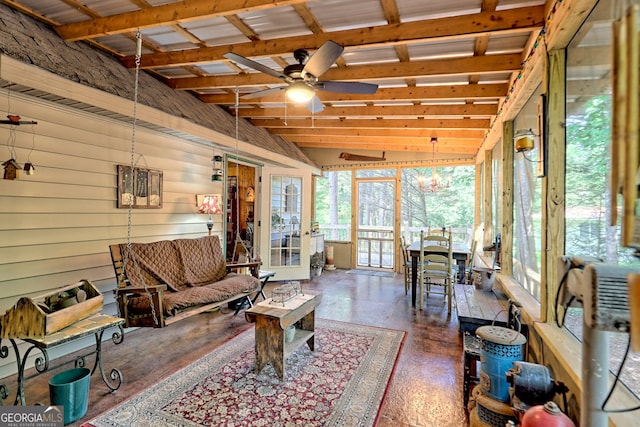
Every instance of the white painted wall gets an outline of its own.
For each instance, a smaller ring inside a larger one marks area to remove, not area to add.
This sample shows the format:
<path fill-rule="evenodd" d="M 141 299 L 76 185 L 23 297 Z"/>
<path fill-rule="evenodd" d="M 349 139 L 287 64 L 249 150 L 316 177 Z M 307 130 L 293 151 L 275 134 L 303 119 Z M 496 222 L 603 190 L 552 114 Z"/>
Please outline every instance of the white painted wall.
<path fill-rule="evenodd" d="M 82 279 L 89 279 L 105 296 L 104 313 L 116 314 L 112 291 L 116 283 L 108 249 L 109 244 L 126 241 L 128 210 L 116 208 L 117 164 L 131 164 L 132 125 L 22 95 L 0 90 L 0 117 L 8 112 L 21 115 L 23 120 L 36 120 L 38 125 L 0 125 L 0 164 L 12 157 L 11 142 L 15 136 L 15 158 L 21 166 L 29 159 L 35 166 L 35 175 L 21 174 L 18 180 L 0 180 L 0 314 L 10 307 L 22 296 L 38 295 Z M 212 149 L 138 127 L 136 134 L 136 157 L 139 166 L 163 170 L 163 209 L 135 209 L 132 216 L 132 241 L 140 242 L 207 235 L 206 216 L 197 214 L 195 194 L 223 193 L 222 183 L 210 181 Z M 0 378 L 15 372 L 15 362 L 12 355 L 6 359 L 0 359 Z M 62 348 L 52 356 L 92 344 L 92 339 Z M 214 216 L 214 231 L 221 237 L 222 215 Z M 13 392 L 16 385 L 8 384 Z"/>

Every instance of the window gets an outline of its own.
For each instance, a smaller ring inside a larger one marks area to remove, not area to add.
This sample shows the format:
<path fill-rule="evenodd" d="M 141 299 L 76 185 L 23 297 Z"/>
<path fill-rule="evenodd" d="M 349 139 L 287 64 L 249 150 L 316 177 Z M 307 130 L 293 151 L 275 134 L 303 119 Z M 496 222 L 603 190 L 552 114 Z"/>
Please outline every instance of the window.
<path fill-rule="evenodd" d="M 315 178 L 315 222 L 319 223 L 320 233 L 324 234 L 325 240 L 340 241 L 351 241 L 352 194 L 352 175 L 351 171 L 332 171 L 324 173 L 324 178 Z"/>
<path fill-rule="evenodd" d="M 493 230 L 492 241 L 495 241 L 496 235 L 501 233 L 502 220 L 501 216 L 502 200 L 502 177 L 501 173 L 502 157 L 502 143 L 500 142 L 495 145 L 492 151 L 492 232 Z"/>
<path fill-rule="evenodd" d="M 533 296 L 539 301 L 541 297 L 541 280 L 540 276 L 541 266 L 541 205 L 542 189 L 541 180 L 537 178 L 537 170 L 538 150 L 514 154 L 514 186 L 513 263 L 513 278 L 519 283 Z M 527 102 L 514 120 L 514 130 L 531 129 L 537 134 L 538 118 L 538 105 L 540 97 L 540 88 L 538 88 Z"/>
<path fill-rule="evenodd" d="M 458 166 L 454 167 L 436 167 L 436 174 L 445 178 L 449 186 L 434 192 L 429 192 L 430 186 L 420 185 L 425 176 L 427 183 L 431 182 L 432 168 L 402 168 L 401 181 L 401 234 L 410 242 L 418 239 L 420 230 L 445 226 L 451 227 L 454 232 L 453 238 L 458 242 L 470 243 L 473 233 L 474 211 L 475 173 L 475 166 Z"/>
<path fill-rule="evenodd" d="M 611 158 L 612 92 L 610 59 L 612 55 L 611 46 L 611 21 L 602 20 L 602 16 L 609 16 L 610 6 L 607 2 L 601 2 L 567 49 L 566 70 L 567 89 L 566 110 L 566 154 L 565 251 L 567 255 L 600 257 L 607 263 L 640 266 L 639 260 L 631 255 L 632 250 L 620 246 L 621 237 L 619 226 L 608 226 L 609 206 L 609 176 L 611 168 Z M 633 372 L 640 370 L 640 354 L 630 354 L 620 379 L 636 396 L 640 395 L 640 383 Z M 610 370 L 617 371 L 627 342 L 628 335 L 610 333 Z M 565 327 L 581 341 L 582 335 L 583 311 L 581 307 L 569 309 L 565 322 Z"/>

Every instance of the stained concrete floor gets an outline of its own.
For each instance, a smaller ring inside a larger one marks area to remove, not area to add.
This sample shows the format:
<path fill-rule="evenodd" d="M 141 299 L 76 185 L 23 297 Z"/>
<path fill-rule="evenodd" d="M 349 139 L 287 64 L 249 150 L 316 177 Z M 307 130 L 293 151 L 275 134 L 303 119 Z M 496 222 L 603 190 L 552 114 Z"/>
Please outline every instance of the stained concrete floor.
<path fill-rule="evenodd" d="M 382 405 L 378 422 L 378 427 L 399 427 L 414 426 L 435 427 L 464 426 L 468 424 L 462 401 L 462 340 L 458 333 L 458 323 L 455 311 L 451 317 L 447 317 L 445 301 L 441 297 L 433 296 L 427 300 L 424 311 L 411 308 L 410 295 L 405 295 L 402 275 L 387 277 L 373 275 L 347 274 L 346 270 L 324 271 L 321 276 L 303 282 L 303 287 L 323 291 L 323 300 L 316 312 L 316 317 L 403 330 L 408 332 L 395 371 Z M 122 373 L 125 383 L 114 393 L 110 393 L 95 373 L 92 379 L 88 413 L 75 426 L 92 418 L 156 383 L 176 370 L 182 368 L 248 328 L 252 327 L 241 314 L 235 317 L 225 309 L 221 312 L 198 315 L 161 329 L 140 329 L 127 333 L 123 343 L 116 345 L 109 341 L 102 345 L 105 369 L 118 368 Z M 49 373 L 27 381 L 26 388 L 27 404 L 49 403 L 48 382 Z M 0 380 L 9 387 L 11 395 L 4 403 L 11 404 L 15 393 L 15 377 Z"/>

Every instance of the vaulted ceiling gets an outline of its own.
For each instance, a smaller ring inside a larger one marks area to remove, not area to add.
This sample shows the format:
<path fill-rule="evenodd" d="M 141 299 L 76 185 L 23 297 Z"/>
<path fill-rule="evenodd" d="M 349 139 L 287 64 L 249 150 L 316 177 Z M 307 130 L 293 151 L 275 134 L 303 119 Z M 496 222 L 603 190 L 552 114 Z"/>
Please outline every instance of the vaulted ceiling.
<path fill-rule="evenodd" d="M 432 160 L 435 150 L 440 158 L 463 163 L 475 156 L 528 52 L 532 49 L 546 17 L 545 0 L 227 0 L 222 1 L 200 0 L 173 1 L 161 0 L 0 0 L 4 3 L 51 25 L 62 38 L 70 42 L 85 41 L 118 57 L 125 68 L 136 68 L 136 34 L 140 32 L 142 43 L 140 66 L 175 90 L 190 91 L 204 103 L 217 104 L 296 144 L 320 164 L 338 163 L 341 152 L 390 158 Z M 286 66 L 298 63 L 292 52 L 305 48 L 311 56 L 330 39 L 345 48 L 333 66 L 317 77 L 319 81 L 359 82 L 379 85 L 374 94 L 354 94 L 317 90 L 316 94 L 322 104 L 322 111 L 285 102 L 285 91 L 272 90 L 261 96 L 256 92 L 288 85 L 278 76 Z M 229 51 L 276 71 L 270 74 L 261 72 L 225 57 Z M 437 138 L 437 145 L 429 144 L 431 138 Z"/>

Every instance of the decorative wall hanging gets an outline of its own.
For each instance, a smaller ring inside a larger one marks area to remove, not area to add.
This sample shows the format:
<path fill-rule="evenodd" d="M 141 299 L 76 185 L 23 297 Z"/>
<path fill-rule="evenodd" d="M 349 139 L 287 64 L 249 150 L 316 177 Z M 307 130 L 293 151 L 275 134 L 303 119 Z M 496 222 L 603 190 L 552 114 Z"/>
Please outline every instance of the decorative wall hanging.
<path fill-rule="evenodd" d="M 21 116 L 16 114 L 11 114 L 11 91 L 9 85 L 7 92 L 7 107 L 8 113 L 6 116 L 8 120 L 0 120 L 0 124 L 5 125 L 10 125 L 9 136 L 7 144 L 11 157 L 10 159 L 3 163 L 4 169 L 4 173 L 3 178 L 9 180 L 13 180 L 19 177 L 20 166 L 16 159 L 17 157 L 15 148 L 16 136 L 15 127 L 21 125 L 29 124 L 32 125 L 31 129 L 33 142 L 29 156 L 29 158 L 33 150 L 35 142 L 35 133 L 33 127 L 38 122 L 21 120 Z M 28 158 L 24 166 L 24 170 L 27 175 L 33 175 L 35 171 L 35 168 Z"/>
<path fill-rule="evenodd" d="M 20 167 L 16 161 L 13 158 L 6 161 L 2 164 L 4 168 L 4 172 L 3 179 L 8 180 L 13 180 L 17 178 L 18 176 L 18 171 Z"/>
<path fill-rule="evenodd" d="M 162 208 L 162 197 L 163 175 L 163 171 L 141 168 L 134 168 L 124 165 L 118 165 L 117 208 Z"/>
<path fill-rule="evenodd" d="M 34 125 L 37 124 L 37 121 L 23 121 L 19 115 L 14 115 L 10 114 L 6 116 L 8 120 L 0 120 L 0 124 L 18 125 L 25 124 L 30 124 Z"/>

